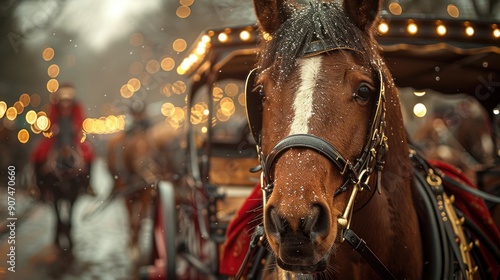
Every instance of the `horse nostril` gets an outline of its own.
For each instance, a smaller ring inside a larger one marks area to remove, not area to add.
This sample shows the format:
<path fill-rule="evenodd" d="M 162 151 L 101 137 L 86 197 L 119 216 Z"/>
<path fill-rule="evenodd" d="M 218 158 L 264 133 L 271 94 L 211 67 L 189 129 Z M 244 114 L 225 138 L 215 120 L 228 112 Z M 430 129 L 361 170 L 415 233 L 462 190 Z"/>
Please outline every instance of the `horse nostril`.
<path fill-rule="evenodd" d="M 314 204 L 311 210 L 311 215 L 306 218 L 303 224 L 303 228 L 304 232 L 310 235 L 311 240 L 316 240 L 317 238 L 321 238 L 327 235 L 329 231 L 330 225 L 330 220 L 328 215 L 325 214 L 329 212 L 327 212 L 322 205 Z"/>
<path fill-rule="evenodd" d="M 267 211 L 267 219 L 265 219 L 265 223 L 266 231 L 275 235 L 278 236 L 283 232 L 285 227 L 284 226 L 285 222 L 283 218 L 281 218 L 277 210 L 273 207 L 269 207 Z"/>

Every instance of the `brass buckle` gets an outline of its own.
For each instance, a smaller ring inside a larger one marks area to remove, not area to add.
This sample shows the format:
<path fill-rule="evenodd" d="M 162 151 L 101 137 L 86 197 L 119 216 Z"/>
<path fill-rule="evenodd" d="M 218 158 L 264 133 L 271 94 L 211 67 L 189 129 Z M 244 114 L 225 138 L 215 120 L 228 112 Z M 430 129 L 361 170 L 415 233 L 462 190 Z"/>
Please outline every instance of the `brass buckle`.
<path fill-rule="evenodd" d="M 365 180 L 362 180 L 364 175 L 368 173 L 366 169 L 359 174 L 358 181 L 354 186 L 352 191 L 347 205 L 342 216 L 338 217 L 337 220 L 338 224 L 341 229 L 340 241 L 341 243 L 345 240 L 344 235 L 345 230 L 350 228 L 351 218 L 352 220 L 353 209 L 355 199 L 358 193 L 363 190 L 362 184 L 368 184 L 369 179 L 370 175 L 366 176 Z"/>
<path fill-rule="evenodd" d="M 434 173 L 433 169 L 431 169 L 429 168 L 427 177 L 426 178 L 427 183 L 430 185 L 435 188 L 439 188 L 440 187 L 442 183 L 442 179 L 436 174 Z"/>

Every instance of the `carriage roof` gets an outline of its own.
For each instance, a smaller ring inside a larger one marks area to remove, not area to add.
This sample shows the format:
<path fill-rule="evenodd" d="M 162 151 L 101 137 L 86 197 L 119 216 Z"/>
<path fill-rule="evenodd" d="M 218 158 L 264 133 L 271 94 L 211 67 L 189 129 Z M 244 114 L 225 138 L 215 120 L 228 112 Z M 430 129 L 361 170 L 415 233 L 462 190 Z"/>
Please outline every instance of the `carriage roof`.
<path fill-rule="evenodd" d="M 383 55 L 399 87 L 411 87 L 417 90 L 429 89 L 448 94 L 465 93 L 477 99 L 490 114 L 500 101 L 500 24 L 492 22 L 451 19 L 441 19 L 418 16 L 414 17 L 398 17 L 382 16 L 379 23 L 377 39 L 381 46 Z M 233 79 L 245 79 L 247 74 L 254 66 L 256 57 L 259 34 L 255 25 L 245 25 L 204 30 L 194 43 L 189 53 L 177 70 L 179 74 L 192 76 L 192 93 L 207 83 L 209 77 L 214 80 Z M 410 32 L 410 26 L 417 32 Z"/>

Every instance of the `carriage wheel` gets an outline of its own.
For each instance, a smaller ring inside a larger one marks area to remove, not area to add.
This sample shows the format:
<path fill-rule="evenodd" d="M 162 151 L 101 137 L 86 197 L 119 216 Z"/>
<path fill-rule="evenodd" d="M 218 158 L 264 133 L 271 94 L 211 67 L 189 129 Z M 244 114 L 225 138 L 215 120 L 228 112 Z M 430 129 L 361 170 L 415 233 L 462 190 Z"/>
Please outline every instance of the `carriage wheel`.
<path fill-rule="evenodd" d="M 217 279 L 216 275 L 218 260 L 217 262 L 218 253 L 216 244 L 209 238 L 208 233 L 204 236 L 200 220 L 204 218 L 198 210 L 200 206 L 185 204 L 179 208 L 179 229 L 178 227 L 180 245 L 178 253 L 179 257 L 179 267 L 183 267 L 179 271 L 178 280 L 206 280 Z M 194 201 L 187 201 L 192 203 Z"/>
<path fill-rule="evenodd" d="M 177 227 L 176 222 L 176 212 L 174 186 L 170 182 L 160 181 L 158 185 L 158 196 L 155 207 L 153 231 L 153 264 L 142 269 L 140 277 L 142 279 L 176 279 L 176 257 L 177 253 L 176 238 Z"/>

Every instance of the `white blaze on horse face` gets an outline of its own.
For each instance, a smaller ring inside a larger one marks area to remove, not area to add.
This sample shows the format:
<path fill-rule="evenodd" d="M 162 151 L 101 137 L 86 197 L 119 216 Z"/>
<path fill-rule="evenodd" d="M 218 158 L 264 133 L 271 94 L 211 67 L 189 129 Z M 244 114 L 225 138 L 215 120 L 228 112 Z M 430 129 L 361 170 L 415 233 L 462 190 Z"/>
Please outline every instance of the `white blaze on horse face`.
<path fill-rule="evenodd" d="M 309 133 L 308 122 L 313 112 L 313 96 L 321 66 L 321 56 L 315 56 L 308 58 L 302 59 L 299 61 L 300 77 L 300 85 L 295 97 L 294 104 L 293 102 L 294 117 L 290 129 L 289 135 L 298 134 L 305 134 Z"/>

